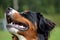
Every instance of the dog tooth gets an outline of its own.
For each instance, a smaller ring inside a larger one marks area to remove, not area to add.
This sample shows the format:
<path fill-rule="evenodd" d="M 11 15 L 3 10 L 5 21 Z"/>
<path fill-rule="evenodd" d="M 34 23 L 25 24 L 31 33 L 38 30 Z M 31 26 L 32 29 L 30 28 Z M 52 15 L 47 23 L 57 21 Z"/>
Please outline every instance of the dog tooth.
<path fill-rule="evenodd" d="M 13 24 L 13 22 L 10 23 Z"/>
<path fill-rule="evenodd" d="M 18 27 L 24 28 L 26 27 L 22 26 L 24 25 Z"/>

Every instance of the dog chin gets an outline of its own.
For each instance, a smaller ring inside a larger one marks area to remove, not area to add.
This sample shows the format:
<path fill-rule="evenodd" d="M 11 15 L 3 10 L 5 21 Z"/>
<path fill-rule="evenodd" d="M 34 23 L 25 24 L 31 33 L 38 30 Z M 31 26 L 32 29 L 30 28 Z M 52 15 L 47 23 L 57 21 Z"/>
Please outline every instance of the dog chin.
<path fill-rule="evenodd" d="M 17 34 L 17 33 L 19 30 L 13 27 L 16 26 L 16 25 L 11 24 L 7 24 L 7 28 L 9 32 L 13 34 Z"/>
<path fill-rule="evenodd" d="M 9 28 L 8 31 L 13 34 L 17 34 L 17 33 L 19 30 L 15 28 Z"/>

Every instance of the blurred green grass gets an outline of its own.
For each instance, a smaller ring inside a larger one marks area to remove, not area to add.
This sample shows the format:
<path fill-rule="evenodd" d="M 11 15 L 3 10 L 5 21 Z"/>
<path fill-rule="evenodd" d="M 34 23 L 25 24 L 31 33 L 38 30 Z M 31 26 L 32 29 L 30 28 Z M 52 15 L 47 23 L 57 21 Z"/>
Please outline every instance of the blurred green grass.
<path fill-rule="evenodd" d="M 57 26 L 59 27 L 60 25 L 60 14 L 43 14 L 44 16 L 54 22 L 56 25 Z"/>
<path fill-rule="evenodd" d="M 60 27 L 55 27 L 55 28 L 51 33 L 49 40 L 60 40 Z"/>
<path fill-rule="evenodd" d="M 60 40 L 60 27 L 55 27 L 53 31 L 51 32 L 51 36 L 50 34 L 49 40 Z M 0 31 L 0 40 L 12 40 L 11 36 L 12 36 L 9 32 L 5 31 Z"/>
<path fill-rule="evenodd" d="M 0 31 L 0 40 L 12 40 L 11 37 L 12 36 L 9 32 L 5 31 Z"/>

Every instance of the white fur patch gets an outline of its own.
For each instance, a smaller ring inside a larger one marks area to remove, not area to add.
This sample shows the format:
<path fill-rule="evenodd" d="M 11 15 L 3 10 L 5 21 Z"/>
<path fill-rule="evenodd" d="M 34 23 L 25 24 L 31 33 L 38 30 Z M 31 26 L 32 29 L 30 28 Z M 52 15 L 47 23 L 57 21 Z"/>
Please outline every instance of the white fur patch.
<path fill-rule="evenodd" d="M 9 13 L 8 15 L 12 15 L 16 12 L 18 12 L 16 10 L 12 9 Z"/>
<path fill-rule="evenodd" d="M 9 30 L 8 28 L 9 32 L 14 33 L 12 34 L 17 34 L 18 31 L 20 31 L 14 28 L 9 28 Z"/>
<path fill-rule="evenodd" d="M 8 29 L 9 31 L 10 32 L 16 35 L 19 39 L 20 40 L 25 40 L 27 39 L 23 36 L 16 33 L 20 30 L 14 28 L 10 28 Z"/>

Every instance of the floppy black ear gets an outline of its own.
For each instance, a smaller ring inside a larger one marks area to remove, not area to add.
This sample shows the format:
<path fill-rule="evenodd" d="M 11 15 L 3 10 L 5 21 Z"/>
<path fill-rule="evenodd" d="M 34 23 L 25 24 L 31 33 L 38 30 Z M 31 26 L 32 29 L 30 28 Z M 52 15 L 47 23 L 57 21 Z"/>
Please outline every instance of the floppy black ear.
<path fill-rule="evenodd" d="M 46 32 L 51 30 L 55 27 L 55 23 L 48 19 L 44 17 L 43 16 L 41 13 L 37 13 L 38 23 L 38 29 L 42 31 L 42 32 Z"/>
<path fill-rule="evenodd" d="M 48 35 L 49 35 L 51 30 L 55 27 L 55 23 L 48 19 L 44 17 L 41 13 L 37 13 L 37 17 L 38 19 L 37 24 L 38 30 L 37 31 L 38 33 L 43 35 L 45 38 L 45 40 L 48 40 Z"/>

